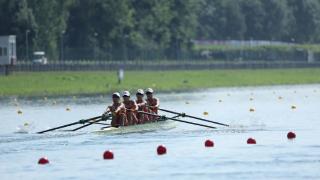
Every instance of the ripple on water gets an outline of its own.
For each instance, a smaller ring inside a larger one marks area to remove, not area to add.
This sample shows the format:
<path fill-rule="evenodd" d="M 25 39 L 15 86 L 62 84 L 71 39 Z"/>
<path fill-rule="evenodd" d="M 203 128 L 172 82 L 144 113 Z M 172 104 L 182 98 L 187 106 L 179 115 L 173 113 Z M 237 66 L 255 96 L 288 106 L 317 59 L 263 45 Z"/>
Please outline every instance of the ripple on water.
<path fill-rule="evenodd" d="M 9 105 L 0 104 L 1 123 L 9 126 L 0 126 L 0 173 L 2 179 L 63 179 L 200 179 L 306 179 L 310 178 L 320 179 L 319 171 L 320 163 L 320 143 L 318 139 L 320 130 L 318 118 L 320 114 L 319 107 L 320 93 L 314 93 L 313 89 L 319 89 L 319 84 L 310 86 L 298 86 L 220 89 L 209 91 L 200 91 L 195 94 L 191 93 L 183 93 L 163 94 L 159 95 L 162 107 L 195 115 L 231 124 L 230 128 L 220 127 L 216 129 L 210 129 L 179 123 L 172 129 L 159 129 L 148 131 L 113 134 L 97 134 L 89 132 L 100 128 L 97 126 L 89 127 L 78 132 L 65 132 L 61 131 L 45 134 L 13 134 L 7 129 L 13 129 L 30 118 L 38 127 L 52 127 L 85 117 L 92 117 L 105 110 L 105 105 L 111 101 L 107 98 L 95 97 L 60 98 L 20 99 L 13 102 L 6 101 Z M 115 159 L 111 161 L 102 160 L 102 154 L 107 148 L 115 152 Z M 156 147 L 160 144 L 164 144 L 168 150 L 167 155 L 161 156 L 156 155 Z M 49 156 L 50 166 L 37 166 L 37 160 L 43 156 Z M 288 141 L 286 135 L 289 130 L 294 130 L 297 134 L 297 138 L 293 141 Z M 216 145 L 212 148 L 205 148 L 203 143 L 207 139 L 212 139 Z M 257 145 L 248 145 L 246 141 L 248 137 L 254 137 L 257 141 Z M 23 106 L 23 115 L 17 115 L 15 105 Z M 298 109 L 294 111 L 289 107 L 296 104 Z M 255 112 L 249 112 L 247 108 L 255 108 Z M 66 112 L 65 107 L 70 107 L 72 111 Z M 193 122 L 202 123 L 198 121 L 184 118 Z M 203 116 L 204 110 L 209 115 Z M 284 97 L 279 101 L 278 96 Z"/>

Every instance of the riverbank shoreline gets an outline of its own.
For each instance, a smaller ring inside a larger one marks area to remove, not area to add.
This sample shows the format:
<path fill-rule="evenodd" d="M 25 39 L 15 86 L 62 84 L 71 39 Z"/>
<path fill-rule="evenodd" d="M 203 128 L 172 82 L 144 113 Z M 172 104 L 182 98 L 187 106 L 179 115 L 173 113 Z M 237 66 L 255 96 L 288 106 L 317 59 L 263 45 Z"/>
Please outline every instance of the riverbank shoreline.
<path fill-rule="evenodd" d="M 125 78 L 122 84 L 118 84 L 116 72 L 48 72 L 26 73 L 16 73 L 7 77 L 0 77 L 0 98 L 11 97 L 23 97 L 27 98 L 42 97 L 51 97 L 104 95 L 109 94 L 115 91 L 131 90 L 133 92 L 139 88 L 153 87 L 159 93 L 163 93 L 192 92 L 205 89 L 217 88 L 236 87 L 284 85 L 291 85 L 314 84 L 320 83 L 320 68 L 314 68 L 310 69 L 285 69 L 251 70 L 218 70 L 210 71 L 206 70 L 200 71 L 128 71 L 125 72 Z"/>
<path fill-rule="evenodd" d="M 247 90 L 248 89 L 256 90 L 261 89 L 265 89 L 267 88 L 274 93 L 277 93 L 272 89 L 281 88 L 288 88 L 293 89 L 296 87 L 298 88 L 302 86 L 304 87 L 315 86 L 319 86 L 319 88 L 320 88 L 320 83 L 316 83 L 312 84 L 292 84 L 272 85 L 268 85 L 246 86 L 242 86 L 238 87 L 234 86 L 226 87 L 217 87 L 209 88 L 195 89 L 176 91 L 158 91 L 156 92 L 157 96 L 162 96 L 166 95 L 167 96 L 171 96 L 175 94 L 185 94 L 198 92 L 201 93 L 209 91 L 211 92 L 213 91 L 219 93 L 217 92 L 225 91 L 226 95 L 230 95 L 231 92 Z M 12 103 L 16 101 L 23 101 L 27 102 L 32 101 L 42 101 L 50 103 L 54 102 L 58 102 L 59 100 L 64 101 L 63 99 L 67 99 L 68 102 L 73 102 L 69 100 L 89 99 L 93 98 L 94 99 L 100 99 L 105 102 L 105 98 L 110 99 L 111 102 L 111 96 L 112 92 L 109 93 L 86 94 L 68 95 L 59 95 L 37 96 L 0 96 L 0 101 L 5 101 L 8 103 L 2 103 L 5 104 Z M 319 89 L 314 89 L 315 92 L 320 92 L 320 89 Z"/>

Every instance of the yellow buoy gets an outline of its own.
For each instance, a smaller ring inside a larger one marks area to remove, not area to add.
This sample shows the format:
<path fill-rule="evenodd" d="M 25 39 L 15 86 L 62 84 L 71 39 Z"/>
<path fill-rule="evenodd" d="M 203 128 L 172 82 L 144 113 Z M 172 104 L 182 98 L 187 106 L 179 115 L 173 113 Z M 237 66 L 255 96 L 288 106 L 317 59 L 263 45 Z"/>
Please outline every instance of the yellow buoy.
<path fill-rule="evenodd" d="M 22 114 L 22 111 L 20 110 L 17 111 L 18 114 Z"/>
<path fill-rule="evenodd" d="M 208 115 L 208 112 L 203 112 L 203 115 Z"/>
<path fill-rule="evenodd" d="M 66 111 L 70 111 L 72 110 L 68 107 L 67 106 Z"/>
<path fill-rule="evenodd" d="M 249 111 L 251 112 L 255 112 L 255 109 L 254 108 L 250 108 Z"/>

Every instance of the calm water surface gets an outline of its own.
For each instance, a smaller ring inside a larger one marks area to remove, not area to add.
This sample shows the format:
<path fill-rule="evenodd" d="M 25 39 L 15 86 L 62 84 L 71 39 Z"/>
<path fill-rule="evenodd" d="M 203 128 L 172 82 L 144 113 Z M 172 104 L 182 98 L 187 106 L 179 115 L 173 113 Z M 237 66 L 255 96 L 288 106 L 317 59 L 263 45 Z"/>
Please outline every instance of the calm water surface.
<path fill-rule="evenodd" d="M 74 133 L 64 132 L 58 132 L 39 135 L 34 132 L 48 128 L 95 116 L 104 111 L 106 104 L 111 103 L 109 98 L 100 96 L 88 97 L 25 99 L 18 99 L 12 98 L 0 100 L 0 179 L 105 179 L 225 179 L 320 179 L 320 85 L 306 85 L 302 86 L 287 86 L 235 88 L 218 89 L 193 93 L 159 94 L 162 108 L 183 112 L 225 123 L 231 124 L 231 128 L 219 128 L 215 130 L 179 123 L 175 123 L 175 128 L 168 130 L 160 130 L 149 132 L 109 135 L 89 133 L 100 128 L 96 125 Z M 102 160 L 102 153 L 108 149 L 113 150 L 116 159 L 109 161 Z M 156 148 L 160 144 L 164 144 L 169 152 L 163 156 L 156 156 Z M 41 156 L 47 156 L 50 161 L 49 165 L 41 166 L 36 163 Z M 205 148 L 203 144 L 208 137 L 215 142 L 215 148 Z M 28 122 L 27 134 L 16 133 L 19 126 L 23 125 Z M 295 140 L 287 140 L 286 135 L 288 131 L 294 131 L 298 135 Z M 246 145 L 247 137 L 254 137 L 257 141 L 257 145 Z M 205 117 L 202 112 L 209 112 Z M 250 112 L 250 107 L 256 111 Z M 17 114 L 18 109 L 23 114 Z M 70 111 L 65 110 L 70 107 Z"/>

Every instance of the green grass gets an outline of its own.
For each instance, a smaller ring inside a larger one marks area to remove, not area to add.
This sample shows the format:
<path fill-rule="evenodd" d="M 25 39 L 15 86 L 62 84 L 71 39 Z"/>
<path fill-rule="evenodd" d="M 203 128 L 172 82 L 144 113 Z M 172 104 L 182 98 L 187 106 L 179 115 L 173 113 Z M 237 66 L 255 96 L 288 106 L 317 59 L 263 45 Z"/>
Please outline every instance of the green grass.
<path fill-rule="evenodd" d="M 125 89 L 134 90 L 138 88 L 143 88 L 152 87 L 158 91 L 170 91 L 193 90 L 205 88 L 221 87 L 240 86 L 278 85 L 283 84 L 303 84 L 320 83 L 320 69 L 282 69 L 280 70 L 223 70 L 201 71 L 129 71 L 125 72 L 125 81 L 120 85 L 117 84 L 117 79 L 116 72 L 48 72 L 26 73 L 16 73 L 6 77 L 0 75 L 0 96 L 10 96 L 14 95 L 23 96 L 77 95 L 80 94 L 90 94 L 109 93 L 115 91 L 121 91 Z"/>

